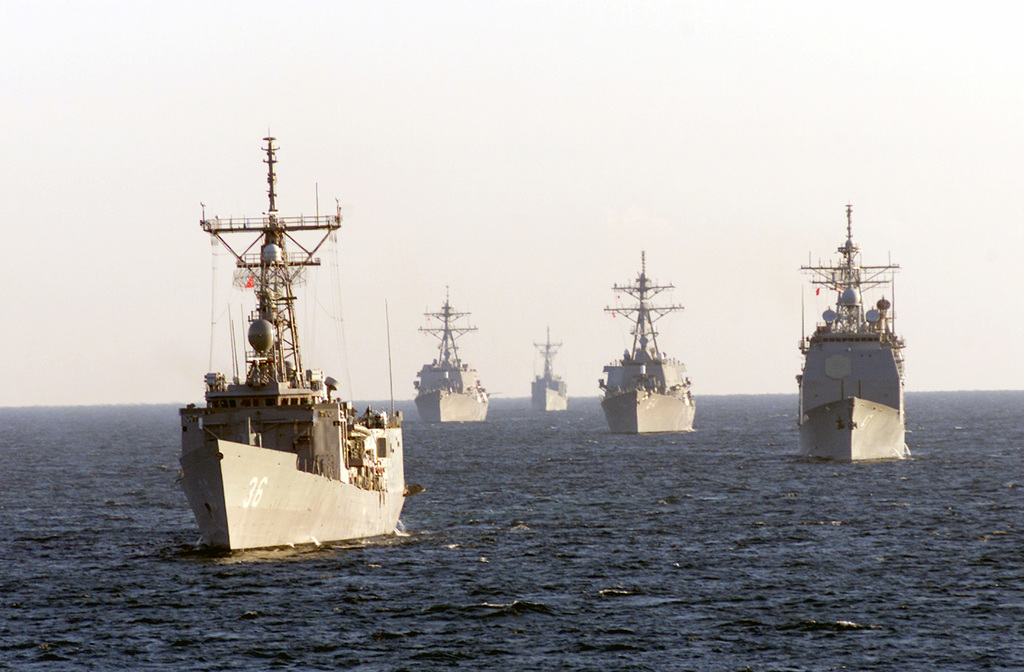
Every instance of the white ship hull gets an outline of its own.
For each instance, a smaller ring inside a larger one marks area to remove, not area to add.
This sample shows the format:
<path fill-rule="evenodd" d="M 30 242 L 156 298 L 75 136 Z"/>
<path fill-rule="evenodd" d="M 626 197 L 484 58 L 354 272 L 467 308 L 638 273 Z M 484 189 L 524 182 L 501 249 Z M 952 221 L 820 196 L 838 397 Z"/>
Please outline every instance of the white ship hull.
<path fill-rule="evenodd" d="M 430 423 L 445 422 L 485 422 L 489 404 L 487 394 L 480 392 L 466 392 L 460 393 L 443 390 L 429 390 L 418 395 L 415 400 L 418 413 L 422 421 Z"/>
<path fill-rule="evenodd" d="M 830 402 L 806 411 L 799 428 L 800 456 L 846 462 L 878 460 L 897 460 L 907 457 L 909 452 L 905 443 L 905 421 L 898 410 L 887 405 L 854 397 Z"/>
<path fill-rule="evenodd" d="M 236 368 L 231 378 L 213 370 L 206 374 L 205 408 L 191 404 L 180 410 L 182 486 L 197 521 L 203 544 L 230 550 L 260 548 L 374 537 L 395 532 L 405 497 L 401 414 L 367 411 L 358 419 L 352 404 L 331 399 L 338 383 L 320 370 L 302 366 L 294 287 L 302 269 L 320 264 L 314 253 L 341 227 L 341 215 L 288 217 L 277 215 L 274 137 L 265 137 L 269 208 L 261 218 L 203 218 L 200 226 L 231 253 L 236 263 L 236 288 L 241 280 L 253 291 L 256 307 L 248 321 L 244 378 Z M 236 234 L 242 241 L 234 246 L 227 241 Z M 285 249 L 289 242 L 296 246 L 291 254 Z"/>
<path fill-rule="evenodd" d="M 846 205 L 847 234 L 845 243 L 836 249 L 840 256 L 839 263 L 802 266 L 801 270 L 812 273 L 817 294 L 823 289 L 834 293 L 835 306 L 824 311 L 812 334 L 801 340 L 800 348 L 804 356 L 803 369 L 797 377 L 799 385 L 799 446 L 800 456 L 844 462 L 903 459 L 909 455 L 905 440 L 903 349 L 906 343 L 894 332 L 892 304 L 884 295 L 869 308 L 863 292 L 877 288 L 892 288 L 892 276 L 898 269 L 898 265 L 862 266 L 859 246 L 854 243 L 852 231 L 852 205 Z"/>
<path fill-rule="evenodd" d="M 296 454 L 222 440 L 206 441 L 202 448 L 185 453 L 181 458 L 183 473 L 182 486 L 198 521 L 204 545 L 234 550 L 314 543 L 373 537 L 395 532 L 404 502 L 404 477 L 400 469 L 392 473 L 386 491 L 370 490 L 296 469 Z M 402 464 L 399 441 L 393 461 Z"/>
<path fill-rule="evenodd" d="M 634 390 L 613 394 L 606 394 L 602 401 L 602 407 L 611 432 L 631 434 L 638 433 L 673 432 L 692 431 L 695 411 L 695 405 L 691 398 L 685 398 L 640 390 Z"/>
<path fill-rule="evenodd" d="M 553 411 L 563 411 L 567 410 L 567 395 L 560 393 L 558 390 L 550 389 L 544 381 L 538 381 L 533 383 L 532 394 L 532 406 L 534 410 L 546 412 Z"/>

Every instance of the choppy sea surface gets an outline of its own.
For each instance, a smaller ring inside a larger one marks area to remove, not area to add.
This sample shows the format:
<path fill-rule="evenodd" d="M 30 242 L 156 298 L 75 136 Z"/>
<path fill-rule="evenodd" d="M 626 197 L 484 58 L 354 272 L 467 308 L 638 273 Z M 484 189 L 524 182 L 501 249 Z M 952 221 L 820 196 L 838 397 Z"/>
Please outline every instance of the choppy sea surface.
<path fill-rule="evenodd" d="M 795 396 L 701 397 L 694 433 L 637 437 L 609 435 L 596 399 L 573 400 L 566 414 L 534 414 L 525 400 L 495 401 L 487 424 L 424 426 L 406 404 L 406 473 L 427 490 L 406 502 L 403 534 L 371 542 L 228 554 L 197 551 L 197 528 L 177 481 L 180 430 L 175 406 L 0 409 L 0 670 L 252 670 L 1008 670 L 1024 668 L 1024 392 L 909 393 L 908 444 L 914 457 L 903 462 L 844 465 L 796 460 Z"/>

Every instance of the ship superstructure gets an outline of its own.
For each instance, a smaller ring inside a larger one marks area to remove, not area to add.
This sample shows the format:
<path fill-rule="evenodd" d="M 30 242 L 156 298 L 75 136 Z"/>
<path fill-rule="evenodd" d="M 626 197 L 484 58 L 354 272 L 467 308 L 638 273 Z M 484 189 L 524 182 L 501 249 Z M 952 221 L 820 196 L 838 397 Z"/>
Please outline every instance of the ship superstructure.
<path fill-rule="evenodd" d="M 682 362 L 667 357 L 659 348 L 654 322 L 667 314 L 683 310 L 681 305 L 653 305 L 652 298 L 667 290 L 674 289 L 673 285 L 659 285 L 647 276 L 645 252 L 641 255 L 641 270 L 635 282 L 623 285 L 615 284 L 612 289 L 616 292 L 627 294 L 638 302 L 633 306 L 605 307 L 606 312 L 633 316 L 633 346 L 623 353 L 623 358 L 603 368 L 607 378 L 598 381 L 604 393 L 601 404 L 610 429 L 614 433 L 634 433 L 691 431 L 695 412 L 695 404 L 685 366 Z"/>
<path fill-rule="evenodd" d="M 800 349 L 805 358 L 802 372 L 797 378 L 799 385 L 799 428 L 800 454 L 807 457 L 844 461 L 901 459 L 909 455 L 905 440 L 903 339 L 896 335 L 893 324 L 892 302 L 883 294 L 871 308 L 865 311 L 864 292 L 881 288 L 892 296 L 893 276 L 900 266 L 890 263 L 879 266 L 862 266 L 860 250 L 852 238 L 852 206 L 847 205 L 847 240 L 838 248 L 839 262 L 834 265 L 802 266 L 801 270 L 812 275 L 812 284 L 835 294 L 835 309 L 826 309 L 812 336 L 802 338 Z"/>
<path fill-rule="evenodd" d="M 544 359 L 544 371 L 542 376 L 537 376 L 531 386 L 532 409 L 539 411 L 567 411 L 567 386 L 563 379 L 553 373 L 553 361 L 562 343 L 552 343 L 550 337 L 550 328 L 548 328 L 545 343 L 533 343 Z"/>
<path fill-rule="evenodd" d="M 245 379 L 213 372 L 206 375 L 206 405 L 181 408 L 182 438 L 181 483 L 199 526 L 204 545 L 234 550 L 363 538 L 395 532 L 405 495 L 401 415 L 370 410 L 359 416 L 352 404 L 331 398 L 338 384 L 318 370 L 305 368 L 301 353 L 294 292 L 307 268 L 318 265 L 317 251 L 341 225 L 341 215 L 282 217 L 276 212 L 275 138 L 267 137 L 265 150 L 268 169 L 269 211 L 260 218 L 202 218 L 201 228 L 230 252 L 236 260 L 236 285 L 253 290 L 256 305 L 249 316 Z"/>
<path fill-rule="evenodd" d="M 461 360 L 458 353 L 457 340 L 464 334 L 478 330 L 472 326 L 456 326 L 456 321 L 470 314 L 466 312 L 458 312 L 451 306 L 450 293 L 446 291 L 445 301 L 440 311 L 423 313 L 428 318 L 440 319 L 440 327 L 421 327 L 419 331 L 439 338 L 438 357 L 419 371 L 414 385 L 417 390 L 415 401 L 419 417 L 426 422 L 466 422 L 485 421 L 489 403 L 487 391 L 481 386 L 476 369 Z"/>

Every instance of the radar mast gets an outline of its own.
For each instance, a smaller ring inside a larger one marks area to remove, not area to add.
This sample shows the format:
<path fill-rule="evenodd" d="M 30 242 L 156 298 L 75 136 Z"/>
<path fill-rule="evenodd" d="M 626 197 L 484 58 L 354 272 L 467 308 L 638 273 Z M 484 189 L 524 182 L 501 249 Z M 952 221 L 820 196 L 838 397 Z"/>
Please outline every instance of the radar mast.
<path fill-rule="evenodd" d="M 553 360 L 559 349 L 563 343 L 552 343 L 550 339 L 550 326 L 547 329 L 547 337 L 545 343 L 533 343 L 544 358 L 544 379 L 551 379 L 553 376 Z"/>
<path fill-rule="evenodd" d="M 278 217 L 276 202 L 276 156 L 275 137 L 265 137 L 269 208 L 266 216 L 258 218 L 205 218 L 201 220 L 201 227 L 227 249 L 236 259 L 236 276 L 246 288 L 252 288 L 256 298 L 256 308 L 249 316 L 248 342 L 252 349 L 246 351 L 247 371 L 246 384 L 254 389 L 281 382 L 295 387 L 310 387 L 303 367 L 296 319 L 294 286 L 302 282 L 304 268 L 319 265 L 321 261 L 315 255 L 331 234 L 341 226 L 340 206 L 335 215 Z M 295 234 L 309 231 L 326 232 L 311 244 L 301 242 Z M 232 246 L 224 236 L 239 233 L 245 242 Z"/>
<path fill-rule="evenodd" d="M 862 291 L 881 286 L 891 286 L 894 274 L 900 269 L 899 265 L 890 263 L 882 266 L 865 266 L 861 264 L 860 249 L 854 242 L 852 236 L 852 204 L 846 204 L 847 226 L 847 238 L 844 244 L 837 248 L 840 258 L 839 263 L 834 265 L 802 266 L 801 270 L 812 275 L 812 284 L 825 287 L 836 293 L 836 311 L 827 311 L 823 316 L 833 333 L 856 333 L 869 329 L 862 301 Z"/>
<path fill-rule="evenodd" d="M 635 283 L 623 285 L 616 284 L 611 288 L 617 292 L 624 292 L 638 301 L 637 306 L 621 307 L 605 307 L 605 312 L 613 313 L 635 314 L 634 323 L 631 333 L 634 337 L 632 349 L 628 354 L 628 358 L 634 362 L 661 361 L 662 355 L 656 340 L 658 333 L 654 327 L 654 322 L 667 314 L 684 310 L 683 306 L 674 304 L 662 306 L 652 305 L 651 299 L 662 292 L 675 288 L 673 284 L 659 285 L 646 276 L 646 266 L 645 251 L 641 251 L 641 271 Z"/>
<path fill-rule="evenodd" d="M 450 289 L 446 285 L 446 298 L 440 312 L 425 312 L 424 315 L 429 318 L 433 317 L 438 318 L 443 322 L 441 327 L 420 327 L 419 331 L 437 337 L 440 341 L 438 347 L 439 352 L 438 365 L 447 364 L 455 368 L 461 368 L 461 361 L 459 357 L 456 342 L 458 338 L 467 333 L 477 331 L 476 327 L 471 326 L 459 327 L 454 326 L 455 321 L 470 314 L 469 312 L 458 312 L 453 309 L 450 303 Z"/>

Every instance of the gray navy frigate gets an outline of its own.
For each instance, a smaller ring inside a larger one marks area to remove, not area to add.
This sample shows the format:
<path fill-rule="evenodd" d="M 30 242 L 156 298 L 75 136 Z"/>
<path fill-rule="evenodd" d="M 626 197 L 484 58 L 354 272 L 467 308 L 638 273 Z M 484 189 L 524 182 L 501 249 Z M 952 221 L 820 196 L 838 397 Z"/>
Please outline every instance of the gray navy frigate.
<path fill-rule="evenodd" d="M 249 316 L 245 380 L 235 375 L 229 382 L 223 373 L 206 374 L 205 406 L 190 404 L 180 412 L 182 425 L 181 484 L 197 520 L 203 544 L 224 549 L 249 549 L 371 537 L 395 532 L 405 495 L 401 414 L 371 411 L 358 415 L 352 404 L 331 398 L 337 382 L 315 369 L 306 369 L 300 351 L 294 292 L 306 268 L 320 264 L 315 253 L 341 226 L 340 210 L 336 215 L 283 217 L 276 213 L 274 138 L 265 138 L 270 208 L 261 218 L 202 218 L 201 228 L 236 257 L 236 286 L 253 289 L 256 307 Z M 229 245 L 228 235 L 241 244 Z"/>
<path fill-rule="evenodd" d="M 481 385 L 476 369 L 460 360 L 456 340 L 466 333 L 476 331 L 476 327 L 467 326 L 459 327 L 454 324 L 461 317 L 468 316 L 469 312 L 456 312 L 451 305 L 448 292 L 441 311 L 423 313 L 428 318 L 439 318 L 442 322 L 440 327 L 420 327 L 420 331 L 439 338 L 438 358 L 423 366 L 414 382 L 417 393 L 415 402 L 419 416 L 425 422 L 468 422 L 485 421 L 490 399 L 486 391 Z"/>
<path fill-rule="evenodd" d="M 860 260 L 860 249 L 852 239 L 852 206 L 847 205 L 847 241 L 837 249 L 841 259 L 837 265 L 804 266 L 800 269 L 813 275 L 813 284 L 835 293 L 835 309 L 826 310 L 812 335 L 801 340 L 801 351 L 805 358 L 802 372 L 797 378 L 799 385 L 799 432 L 800 454 L 806 457 L 844 461 L 901 459 L 909 455 L 905 442 L 904 376 L 903 341 L 894 331 L 890 300 L 883 296 L 865 312 L 863 291 L 879 287 L 892 289 L 893 276 L 900 266 L 889 263 L 883 266 L 862 266 Z"/>
<path fill-rule="evenodd" d="M 539 411 L 567 411 L 567 386 L 562 378 L 553 373 L 553 360 L 562 343 L 552 343 L 550 339 L 550 328 L 548 328 L 546 342 L 534 344 L 544 359 L 544 372 L 542 376 L 537 376 L 531 386 L 531 393 L 532 409 Z"/>
<path fill-rule="evenodd" d="M 605 308 L 606 313 L 630 315 L 635 314 L 632 349 L 624 351 L 623 358 L 603 368 L 608 380 L 598 380 L 604 392 L 601 404 L 610 429 L 614 433 L 679 432 L 692 430 L 695 408 L 695 402 L 691 392 L 691 383 L 682 362 L 667 357 L 658 347 L 654 322 L 669 313 L 684 310 L 680 305 L 655 306 L 650 302 L 653 297 L 666 290 L 673 289 L 673 285 L 656 285 L 646 274 L 645 254 L 642 253 L 641 271 L 633 284 L 612 286 L 614 291 L 624 293 L 637 300 L 637 306 Z"/>

